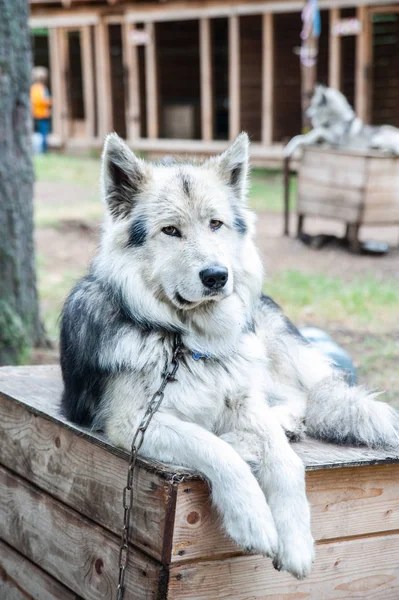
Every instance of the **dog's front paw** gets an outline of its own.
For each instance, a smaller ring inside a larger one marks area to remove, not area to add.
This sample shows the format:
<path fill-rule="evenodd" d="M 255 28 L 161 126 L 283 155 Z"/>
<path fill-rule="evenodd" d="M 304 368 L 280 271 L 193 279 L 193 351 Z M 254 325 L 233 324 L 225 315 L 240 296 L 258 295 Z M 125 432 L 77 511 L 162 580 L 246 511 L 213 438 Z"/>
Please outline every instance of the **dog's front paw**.
<path fill-rule="evenodd" d="M 296 534 L 294 529 L 290 534 L 284 536 L 280 536 L 279 541 L 279 546 L 277 555 L 273 562 L 273 566 L 280 571 L 286 571 L 290 573 L 298 579 L 303 579 L 309 575 L 315 555 L 314 548 L 314 542 L 311 534 Z"/>
<path fill-rule="evenodd" d="M 272 558 L 276 557 L 278 546 L 278 538 L 276 529 L 272 515 L 266 501 L 259 503 L 247 501 L 245 508 L 241 504 L 241 510 L 237 510 L 237 504 L 233 511 L 224 512 L 224 527 L 229 536 L 233 539 L 235 543 L 249 553 L 260 554 L 268 556 Z"/>

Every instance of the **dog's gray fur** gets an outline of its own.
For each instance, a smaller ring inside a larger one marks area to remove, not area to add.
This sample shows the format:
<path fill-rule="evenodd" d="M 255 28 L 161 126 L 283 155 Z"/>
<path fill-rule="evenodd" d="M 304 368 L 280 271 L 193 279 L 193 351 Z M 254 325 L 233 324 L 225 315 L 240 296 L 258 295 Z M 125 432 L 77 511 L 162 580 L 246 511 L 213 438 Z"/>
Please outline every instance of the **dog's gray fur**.
<path fill-rule="evenodd" d="M 102 191 L 107 210 L 101 246 L 88 274 L 72 291 L 66 303 L 62 322 L 61 351 L 64 382 L 63 409 L 68 418 L 91 427 L 103 428 L 113 443 L 129 450 L 132 437 L 154 392 L 159 388 L 165 366 L 171 359 L 175 332 L 180 334 L 185 348 L 176 382 L 167 385 L 164 402 L 148 428 L 141 455 L 201 470 L 211 483 L 213 501 L 226 531 L 241 548 L 273 557 L 275 566 L 301 578 L 309 574 L 314 554 L 309 507 L 306 499 L 303 465 L 287 440 L 285 431 L 298 435 L 303 428 L 312 436 L 337 442 L 387 446 L 398 446 L 399 419 L 396 412 L 360 388 L 350 388 L 315 347 L 305 341 L 272 300 L 261 295 L 263 277 L 261 263 L 254 244 L 254 218 L 246 206 L 248 158 L 248 137 L 243 133 L 223 155 L 198 164 L 172 164 L 154 166 L 138 159 L 114 133 L 106 139 L 103 157 Z M 214 293 L 203 285 L 199 272 L 217 264 L 228 270 L 228 282 Z M 195 360 L 192 352 L 208 354 L 212 357 Z"/>
<path fill-rule="evenodd" d="M 332 146 L 341 147 L 356 150 L 376 150 L 395 155 L 399 155 L 399 129 L 388 125 L 376 127 L 364 124 L 357 116 L 345 97 L 341 92 L 333 88 L 317 85 L 306 115 L 311 119 L 313 129 L 306 134 L 296 136 L 289 141 L 284 150 L 284 156 L 290 156 L 299 148 L 305 145 L 309 145 L 319 142 L 324 142 Z"/>

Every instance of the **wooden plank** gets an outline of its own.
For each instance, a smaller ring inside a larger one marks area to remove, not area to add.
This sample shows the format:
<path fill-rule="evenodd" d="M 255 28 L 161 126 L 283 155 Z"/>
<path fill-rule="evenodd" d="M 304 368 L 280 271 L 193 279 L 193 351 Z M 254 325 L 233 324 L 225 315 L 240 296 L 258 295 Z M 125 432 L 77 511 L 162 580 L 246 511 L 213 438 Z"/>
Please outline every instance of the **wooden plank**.
<path fill-rule="evenodd" d="M 366 224 L 377 224 L 394 225 L 399 223 L 399 206 L 394 207 L 390 205 L 380 206 L 382 207 L 370 206 L 365 206 L 362 218 L 362 222 Z"/>
<path fill-rule="evenodd" d="M 97 94 L 98 116 L 98 132 L 100 138 L 104 138 L 112 129 L 112 98 L 111 89 L 110 66 L 109 43 L 109 35 L 108 26 L 102 19 L 95 27 L 95 54 Z"/>
<path fill-rule="evenodd" d="M 49 32 L 49 46 L 50 68 L 51 84 L 52 106 L 52 134 L 58 136 L 62 144 L 63 138 L 62 109 L 62 72 L 60 66 L 60 56 L 59 35 L 59 31 L 55 29 L 51 29 Z"/>
<path fill-rule="evenodd" d="M 307 495 L 312 508 L 312 532 L 316 540 L 327 540 L 385 532 L 399 531 L 399 465 L 378 465 L 371 466 L 308 472 L 306 477 Z"/>
<path fill-rule="evenodd" d="M 206 18 L 228 17 L 233 14 L 240 15 L 246 15 L 268 13 L 290 13 L 301 12 L 304 3 L 299 0 L 288 0 L 249 2 L 242 2 L 242 0 L 231 0 L 228 4 L 219 2 L 207 2 L 205 6 L 200 2 L 195 2 L 191 0 L 189 5 L 185 6 L 177 2 L 168 2 L 168 8 L 161 7 L 153 4 L 148 6 L 147 10 L 128 10 L 126 14 L 128 19 L 134 22 L 153 22 L 178 21 Z M 350 7 L 369 4 L 370 0 L 320 0 L 319 4 L 321 9 L 327 9 L 337 7 Z M 373 0 L 373 6 L 380 5 L 385 5 L 389 6 L 389 11 L 392 10 L 391 5 L 395 5 L 398 0 Z"/>
<path fill-rule="evenodd" d="M 333 32 L 334 27 L 340 19 L 340 8 L 332 8 L 330 11 L 329 38 L 329 70 L 328 83 L 330 87 L 340 90 L 341 88 L 341 40 L 340 36 L 334 35 Z"/>
<path fill-rule="evenodd" d="M 263 35 L 262 44 L 263 48 L 262 55 L 262 143 L 268 145 L 272 144 L 273 140 L 274 106 L 274 95 L 273 91 L 274 73 L 274 29 L 273 16 L 270 12 L 263 15 Z"/>
<path fill-rule="evenodd" d="M 85 600 L 115 599 L 115 583 L 118 571 L 117 563 L 118 559 L 119 541 L 117 537 L 109 533 L 37 489 L 12 473 L 0 467 L 0 537 L 6 542 Z M 125 580 L 126 596 L 135 600 L 151 600 L 155 597 L 162 578 L 161 567 L 138 551 L 133 548 Z"/>
<path fill-rule="evenodd" d="M 361 209 L 354 206 L 345 206 L 344 202 L 345 196 L 344 194 L 338 198 L 336 203 L 328 202 L 324 200 L 320 202 L 320 197 L 317 193 L 311 197 L 307 191 L 305 196 L 298 193 L 298 199 L 297 208 L 298 214 L 341 220 L 347 223 L 356 223 L 361 221 Z"/>
<path fill-rule="evenodd" d="M 96 25 L 99 21 L 98 15 L 94 13 L 84 13 L 75 11 L 75 12 L 68 14 L 61 13 L 50 15 L 34 15 L 29 18 L 29 26 L 32 28 L 47 28 L 72 27 L 78 28 L 83 26 Z"/>
<path fill-rule="evenodd" d="M 62 381 L 59 367 L 55 365 L 11 367 L 0 367 L 0 393 L 3 397 L 23 406 L 30 412 L 64 426 L 79 436 L 108 451 L 127 460 L 128 454 L 124 451 L 115 447 L 102 435 L 75 425 L 62 417 L 59 413 L 59 405 L 62 388 Z M 399 451 L 378 450 L 365 447 L 342 446 L 330 444 L 307 438 L 304 442 L 296 443 L 293 447 L 304 463 L 307 470 L 317 470 L 321 469 L 382 464 L 399 463 Z M 172 479 L 176 481 L 192 479 L 198 477 L 196 473 L 186 468 L 165 465 L 156 461 L 140 459 L 140 466 L 158 474 L 168 480 Z"/>
<path fill-rule="evenodd" d="M 306 182 L 311 182 L 319 185 L 321 189 L 321 194 L 324 198 L 330 191 L 333 196 L 337 187 L 353 192 L 357 192 L 361 200 L 365 184 L 365 165 L 363 160 L 357 161 L 352 165 L 358 167 L 354 171 L 348 165 L 346 169 L 341 169 L 337 160 L 332 157 L 331 161 L 323 162 L 321 159 L 319 165 L 308 162 L 301 163 L 298 176 L 300 184 L 304 186 L 304 194 Z"/>
<path fill-rule="evenodd" d="M 315 540 L 327 540 L 399 530 L 399 465 L 379 465 L 379 466 L 311 471 L 306 474 L 307 495 L 312 508 L 312 530 Z M 176 505 L 176 513 L 172 547 L 172 563 L 202 559 L 218 559 L 242 554 L 241 550 L 221 531 L 218 516 L 210 505 L 208 485 L 204 482 L 193 481 L 179 484 Z"/>
<path fill-rule="evenodd" d="M 234 15 L 229 18 L 229 25 L 228 34 L 229 42 L 228 46 L 229 58 L 229 137 L 231 141 L 240 133 L 240 38 L 239 17 Z"/>
<path fill-rule="evenodd" d="M 322 205 L 329 204 L 345 208 L 356 209 L 360 209 L 363 203 L 363 190 L 354 188 L 348 188 L 341 186 L 332 187 L 321 184 L 313 179 L 308 179 L 301 176 L 298 186 L 298 194 L 300 202 L 308 200 L 318 202 L 321 206 L 320 210 L 322 210 Z"/>
<path fill-rule="evenodd" d="M 325 183 L 329 185 L 337 183 L 337 177 L 341 185 L 343 185 L 354 188 L 360 188 L 365 187 L 366 181 L 366 175 L 367 161 L 365 156 L 347 153 L 338 153 L 334 152 L 330 153 L 321 153 L 313 149 L 305 149 L 299 171 L 299 178 L 302 172 L 302 167 L 311 168 L 314 170 L 317 181 L 322 182 L 324 177 Z"/>
<path fill-rule="evenodd" d="M 151 41 L 145 46 L 145 74 L 146 88 L 147 110 L 147 124 L 148 138 L 155 139 L 159 137 L 159 119 L 158 96 L 157 71 L 156 40 L 155 25 L 152 23 L 145 23 L 145 29 Z"/>
<path fill-rule="evenodd" d="M 92 443 L 61 423 L 54 422 L 30 412 L 22 405 L 8 399 L 0 394 L 0 460 L 3 465 L 32 482 L 43 490 L 100 525 L 119 535 L 123 524 L 123 510 L 122 497 L 127 475 L 127 464 L 126 459 Z M 132 516 L 132 534 L 134 544 L 160 561 L 167 562 L 170 551 L 165 545 L 173 519 L 173 511 L 176 492 L 175 486 L 158 475 L 139 467 L 134 474 L 134 512 Z"/>
<path fill-rule="evenodd" d="M 0 599 L 9 600 L 20 598 L 24 600 L 79 600 L 78 596 L 27 559 L 2 541 L 0 539 Z"/>
<path fill-rule="evenodd" d="M 80 29 L 82 58 L 82 73 L 84 97 L 84 107 L 86 127 L 86 137 L 95 137 L 95 117 L 94 86 L 93 60 L 91 38 L 91 26 L 85 26 Z"/>
<path fill-rule="evenodd" d="M 370 85 L 371 61 L 372 43 L 371 18 L 368 11 L 368 7 L 360 5 L 357 9 L 357 17 L 362 25 L 362 31 L 356 38 L 356 62 L 355 85 L 355 108 L 357 116 L 364 121 L 368 122 L 370 111 L 370 102 L 371 96 Z"/>
<path fill-rule="evenodd" d="M 123 22 L 122 27 L 123 56 L 127 72 L 127 78 L 128 100 L 126 107 L 127 136 L 128 140 L 134 141 L 140 137 L 140 90 L 138 66 L 137 46 L 131 42 L 131 33 L 134 28 L 134 23 L 133 25 Z"/>
<path fill-rule="evenodd" d="M 201 119 L 202 139 L 205 141 L 211 141 L 213 137 L 213 97 L 212 74 L 212 57 L 210 20 L 206 18 L 200 19 L 200 62 L 201 84 Z"/>
<path fill-rule="evenodd" d="M 203 561 L 171 567 L 168 600 L 249 600 L 330 600 L 347 600 L 351 598 L 361 600 L 396 600 L 399 596 L 399 534 L 395 534 L 320 544 L 316 549 L 316 558 L 311 575 L 303 581 L 298 581 L 289 574 L 275 571 L 270 559 L 257 556 L 245 556 L 216 561 Z"/>

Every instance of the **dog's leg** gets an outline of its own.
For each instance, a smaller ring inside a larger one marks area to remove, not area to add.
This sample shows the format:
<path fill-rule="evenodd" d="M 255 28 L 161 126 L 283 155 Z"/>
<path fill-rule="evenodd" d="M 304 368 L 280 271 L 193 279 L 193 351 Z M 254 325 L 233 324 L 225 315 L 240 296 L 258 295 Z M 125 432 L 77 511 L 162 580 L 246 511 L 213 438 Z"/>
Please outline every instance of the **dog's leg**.
<path fill-rule="evenodd" d="M 319 141 L 326 141 L 333 144 L 332 134 L 325 128 L 320 127 L 311 130 L 307 134 L 295 136 L 290 141 L 284 148 L 283 153 L 285 157 L 291 156 L 299 147 L 306 145 L 310 145 L 315 143 Z"/>
<path fill-rule="evenodd" d="M 240 420 L 239 429 L 222 435 L 223 439 L 233 446 L 251 466 L 265 494 L 276 524 L 279 542 L 277 555 L 274 564 L 277 569 L 288 571 L 301 580 L 309 574 L 314 556 L 314 548 L 310 525 L 310 512 L 305 492 L 304 465 L 290 446 L 282 428 L 275 419 L 272 411 L 261 402 L 257 410 L 245 416 L 245 423 Z"/>
<path fill-rule="evenodd" d="M 306 432 L 313 437 L 332 442 L 346 444 L 363 444 L 374 447 L 399 447 L 399 413 L 383 402 L 376 400 L 376 395 L 369 392 L 360 386 L 350 387 L 342 375 L 317 348 L 287 331 L 285 335 L 285 346 L 286 363 L 291 365 L 294 377 L 299 384 L 299 393 L 301 398 L 305 390 L 307 395 L 307 405 L 305 415 Z M 282 335 L 280 342 L 284 340 Z"/>
<path fill-rule="evenodd" d="M 277 533 L 272 515 L 263 493 L 249 467 L 234 449 L 227 443 L 196 424 L 182 421 L 173 415 L 166 413 L 157 413 L 148 428 L 140 454 L 164 462 L 186 466 L 202 472 L 211 483 L 212 499 L 221 517 L 224 529 L 237 544 L 248 551 L 275 557 L 277 548 Z M 128 449 L 131 443 L 131 435 L 138 423 L 125 427 L 121 438 L 121 427 L 115 432 L 118 437 L 117 441 L 111 430 L 107 432 L 111 440 Z"/>
<path fill-rule="evenodd" d="M 338 443 L 348 443 L 363 444 L 375 447 L 399 447 L 399 413 L 385 403 L 376 400 L 375 396 L 361 387 L 349 387 L 341 374 L 318 348 L 307 342 L 281 312 L 278 306 L 266 297 L 262 301 L 259 314 L 257 329 L 266 346 L 274 379 L 298 390 L 299 409 L 305 394 L 307 401 L 304 413 L 306 432 L 313 437 Z M 287 408 L 292 404 L 293 394 L 286 401 Z"/>

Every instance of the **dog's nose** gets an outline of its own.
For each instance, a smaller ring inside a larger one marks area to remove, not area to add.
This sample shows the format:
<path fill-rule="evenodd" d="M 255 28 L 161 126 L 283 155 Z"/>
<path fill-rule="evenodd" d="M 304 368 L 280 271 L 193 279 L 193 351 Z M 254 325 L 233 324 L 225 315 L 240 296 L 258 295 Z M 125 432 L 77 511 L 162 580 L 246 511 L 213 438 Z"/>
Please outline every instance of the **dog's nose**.
<path fill-rule="evenodd" d="M 223 287 L 226 283 L 228 279 L 228 269 L 220 265 L 216 265 L 203 270 L 199 274 L 201 280 L 204 286 L 210 289 L 219 289 Z"/>

